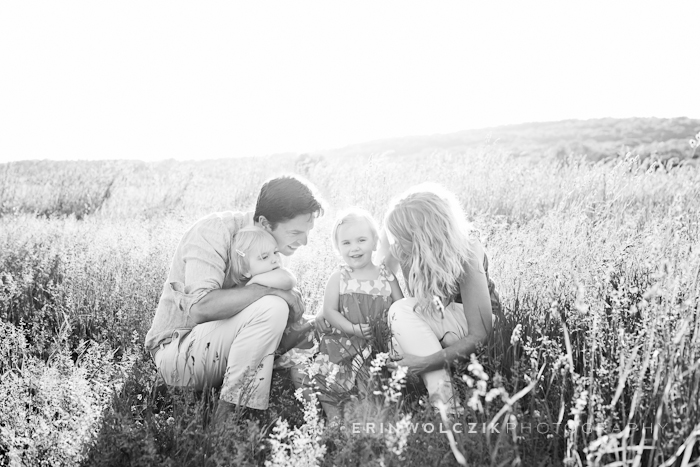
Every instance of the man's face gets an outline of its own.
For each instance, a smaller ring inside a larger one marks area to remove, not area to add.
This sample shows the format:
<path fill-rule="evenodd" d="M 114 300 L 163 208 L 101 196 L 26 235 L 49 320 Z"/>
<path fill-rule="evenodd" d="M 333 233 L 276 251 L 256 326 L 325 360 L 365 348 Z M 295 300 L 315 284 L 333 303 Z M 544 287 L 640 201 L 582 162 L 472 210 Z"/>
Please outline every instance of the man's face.
<path fill-rule="evenodd" d="M 269 227 L 265 227 L 273 236 L 277 242 L 279 252 L 287 256 L 293 255 L 297 248 L 307 244 L 309 233 L 314 226 L 314 218 L 313 214 L 302 214 L 284 222 L 280 222 L 273 231 Z"/>

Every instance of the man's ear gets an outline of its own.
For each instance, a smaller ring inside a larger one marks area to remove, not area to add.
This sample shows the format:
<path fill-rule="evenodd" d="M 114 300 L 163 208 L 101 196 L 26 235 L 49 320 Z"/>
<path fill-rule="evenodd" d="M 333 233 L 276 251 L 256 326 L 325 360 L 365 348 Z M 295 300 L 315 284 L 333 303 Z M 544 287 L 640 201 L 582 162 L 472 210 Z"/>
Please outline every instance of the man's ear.
<path fill-rule="evenodd" d="M 271 233 L 272 229 L 270 222 L 262 215 L 259 216 L 259 221 L 262 228 Z"/>

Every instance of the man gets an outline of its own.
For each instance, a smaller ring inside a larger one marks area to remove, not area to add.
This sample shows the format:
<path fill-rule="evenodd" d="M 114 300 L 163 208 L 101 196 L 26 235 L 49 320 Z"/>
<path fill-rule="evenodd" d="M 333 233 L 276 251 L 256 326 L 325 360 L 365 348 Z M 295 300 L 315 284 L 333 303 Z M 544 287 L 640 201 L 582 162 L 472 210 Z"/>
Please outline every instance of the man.
<path fill-rule="evenodd" d="M 298 291 L 281 290 L 256 284 L 235 287 L 231 276 L 230 263 L 233 236 L 243 227 L 254 225 L 269 231 L 276 241 L 280 253 L 289 256 L 306 243 L 315 218 L 323 214 L 322 204 L 309 187 L 294 177 L 284 176 L 267 181 L 262 187 L 253 213 L 231 212 L 215 213 L 201 219 L 188 229 L 177 247 L 152 325 L 146 337 L 145 346 L 151 353 L 161 376 L 167 385 L 192 387 L 197 390 L 221 386 L 218 417 L 222 417 L 239 405 L 255 409 L 267 409 L 268 405 L 274 353 L 280 342 L 291 310 L 297 317 L 304 313 L 304 304 Z"/>

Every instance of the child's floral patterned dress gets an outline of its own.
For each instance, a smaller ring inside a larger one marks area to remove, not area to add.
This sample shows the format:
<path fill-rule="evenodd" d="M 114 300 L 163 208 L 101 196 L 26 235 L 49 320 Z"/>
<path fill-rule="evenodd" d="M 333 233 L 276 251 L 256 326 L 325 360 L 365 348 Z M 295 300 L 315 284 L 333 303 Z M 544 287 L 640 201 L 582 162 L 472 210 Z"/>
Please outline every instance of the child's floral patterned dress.
<path fill-rule="evenodd" d="M 387 314 L 392 302 L 390 281 L 394 280 L 393 275 L 381 264 L 378 278 L 373 280 L 355 279 L 351 277 L 352 269 L 342 264 L 339 282 L 339 304 L 338 311 L 353 324 L 368 324 L 372 327 L 374 339 L 388 341 Z M 324 375 L 328 389 L 344 392 L 354 388 L 356 375 L 372 352 L 371 340 L 355 336 L 348 336 L 335 328 L 329 333 L 320 336 L 319 354 L 315 358 L 313 366 L 316 373 Z"/>

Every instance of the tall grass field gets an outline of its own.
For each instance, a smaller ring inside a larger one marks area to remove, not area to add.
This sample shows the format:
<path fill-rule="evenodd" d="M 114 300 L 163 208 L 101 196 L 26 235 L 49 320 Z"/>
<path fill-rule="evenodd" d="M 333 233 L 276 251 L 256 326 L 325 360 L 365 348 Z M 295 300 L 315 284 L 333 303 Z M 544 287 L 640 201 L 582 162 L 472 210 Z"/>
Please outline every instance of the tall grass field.
<path fill-rule="evenodd" d="M 514 157 L 487 146 L 457 154 L 441 153 L 425 156 L 400 156 L 237 159 L 197 162 L 28 162 L 0 164 L 0 465 L 21 466 L 202 466 L 247 465 L 396 466 L 553 466 L 564 465 L 657 466 L 700 466 L 700 168 L 690 165 L 641 164 L 633 155 L 596 163 L 578 157 L 552 158 Z M 456 193 L 489 254 L 489 269 L 504 307 L 488 347 L 454 370 L 454 384 L 466 410 L 452 417 L 432 410 L 419 379 L 390 372 L 378 355 L 367 387 L 346 402 L 343 424 L 330 424 L 314 407 L 296 400 L 288 372 L 281 370 L 274 374 L 270 408 L 261 415 L 238 414 L 226 426 L 210 423 L 217 404 L 216 391 L 203 394 L 159 386 L 153 362 L 143 346 L 177 242 L 190 224 L 211 211 L 252 210 L 260 187 L 266 179 L 285 173 L 298 174 L 314 184 L 328 205 L 324 216 L 318 219 L 308 245 L 287 260 L 305 298 L 308 315 L 319 311 L 326 280 L 341 260 L 332 250 L 329 234 L 336 211 L 354 205 L 367 208 L 380 222 L 391 198 L 416 183 L 435 181 Z"/>

